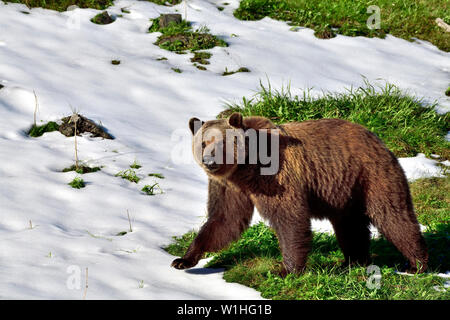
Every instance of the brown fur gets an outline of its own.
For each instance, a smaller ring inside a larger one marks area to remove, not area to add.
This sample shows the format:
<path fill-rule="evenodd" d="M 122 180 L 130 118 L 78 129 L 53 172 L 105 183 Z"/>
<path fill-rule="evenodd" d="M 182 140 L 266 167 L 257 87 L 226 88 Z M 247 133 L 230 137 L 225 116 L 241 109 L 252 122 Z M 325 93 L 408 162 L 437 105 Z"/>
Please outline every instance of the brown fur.
<path fill-rule="evenodd" d="M 323 119 L 287 124 L 280 127 L 280 168 L 277 174 L 269 176 L 260 175 L 258 163 L 254 165 L 244 164 L 224 165 L 216 172 L 211 173 L 201 164 L 209 176 L 208 219 L 183 258 L 177 259 L 171 264 L 180 270 L 194 266 L 205 252 L 218 251 L 237 238 L 248 227 L 255 205 L 262 217 L 268 220 L 278 236 L 286 272 L 300 272 L 304 269 L 311 242 L 310 218 L 329 219 L 333 225 L 337 239 L 347 262 L 363 264 L 369 263 L 370 223 L 374 224 L 380 231 L 410 262 L 412 272 L 426 270 L 428 257 L 427 250 L 414 211 L 406 177 L 396 158 L 375 135 L 359 125 L 339 119 Z M 232 124 L 247 129 L 278 128 L 266 118 L 256 117 L 244 118 L 241 122 L 232 114 Z M 204 122 L 202 130 L 213 127 L 222 130 L 233 128 L 225 119 Z"/>

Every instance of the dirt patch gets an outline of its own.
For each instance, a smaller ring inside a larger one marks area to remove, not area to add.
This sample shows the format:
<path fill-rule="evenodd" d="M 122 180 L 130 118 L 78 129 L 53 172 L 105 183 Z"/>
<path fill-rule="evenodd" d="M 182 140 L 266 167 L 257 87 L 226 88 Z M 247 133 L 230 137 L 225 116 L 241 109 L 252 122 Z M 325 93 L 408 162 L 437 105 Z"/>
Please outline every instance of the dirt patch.
<path fill-rule="evenodd" d="M 334 30 L 329 27 L 324 27 L 326 28 L 322 28 L 316 31 L 315 31 L 314 35 L 318 38 L 323 39 L 330 39 L 336 37 L 336 32 L 335 34 Z"/>

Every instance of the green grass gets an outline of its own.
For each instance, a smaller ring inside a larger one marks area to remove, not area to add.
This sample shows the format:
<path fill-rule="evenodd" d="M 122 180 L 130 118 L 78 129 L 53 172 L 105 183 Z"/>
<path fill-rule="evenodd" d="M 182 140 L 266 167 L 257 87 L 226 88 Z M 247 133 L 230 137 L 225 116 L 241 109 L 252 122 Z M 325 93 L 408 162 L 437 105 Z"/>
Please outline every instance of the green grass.
<path fill-rule="evenodd" d="M 39 137 L 43 135 L 44 133 L 49 132 L 58 131 L 59 129 L 59 125 L 55 122 L 51 121 L 41 126 L 37 126 L 33 125 L 30 130 L 29 129 L 28 135 L 32 137 Z"/>
<path fill-rule="evenodd" d="M 159 25 L 159 17 L 151 20 L 152 24 L 148 32 L 159 32 L 163 34 L 157 38 L 155 44 L 166 50 L 173 51 L 179 53 L 183 53 L 187 50 L 194 51 L 199 50 L 210 49 L 216 46 L 227 46 L 227 43 L 223 40 L 209 33 L 209 29 L 204 26 L 194 30 L 189 22 L 184 20 L 180 23 L 171 22 L 168 27 L 162 28 Z"/>
<path fill-rule="evenodd" d="M 418 215 L 418 219 L 420 223 L 432 229 L 436 229 L 441 224 L 450 224 L 450 174 L 446 178 L 435 178 L 419 179 L 410 184 L 412 197 L 413 195 L 415 209 Z"/>
<path fill-rule="evenodd" d="M 161 5 L 165 5 L 167 6 L 166 2 L 167 3 L 170 5 L 175 5 L 181 3 L 182 0 L 147 0 L 147 1 L 155 3 Z"/>
<path fill-rule="evenodd" d="M 156 195 L 157 193 L 162 194 L 163 192 L 158 183 L 154 183 L 151 185 L 146 185 L 140 190 L 142 191 L 146 194 L 149 195 Z"/>
<path fill-rule="evenodd" d="M 278 124 L 293 121 L 302 121 L 311 119 L 332 118 L 339 118 L 348 120 L 362 125 L 380 137 L 391 151 L 398 157 L 415 156 L 419 153 L 423 153 L 427 155 L 438 154 L 445 160 L 450 159 L 450 143 L 445 140 L 445 136 L 450 129 L 450 113 L 441 116 L 435 112 L 435 105 L 428 105 L 424 107 L 419 99 L 406 95 L 393 85 L 387 84 L 383 87 L 377 88 L 367 82 L 363 87 L 349 89 L 343 93 L 325 93 L 319 98 L 313 99 L 307 89 L 301 97 L 292 95 L 289 87 L 278 91 L 272 89 L 269 84 L 268 89 L 261 84 L 261 90 L 251 99 L 243 98 L 242 102 L 235 104 L 228 104 L 223 116 L 235 111 L 239 111 L 245 116 L 257 115 L 266 117 Z"/>
<path fill-rule="evenodd" d="M 211 58 L 212 54 L 208 52 L 195 52 L 194 55 L 194 57 L 189 60 L 194 63 L 198 63 L 206 65 L 207 65 L 211 63 L 207 60 Z"/>
<path fill-rule="evenodd" d="M 174 72 L 178 73 L 182 73 L 183 71 L 179 68 L 171 68 Z"/>
<path fill-rule="evenodd" d="M 448 23 L 450 22 L 450 5 L 448 1 L 436 0 L 381 0 L 377 1 L 367 0 L 344 0 L 336 1 L 318 0 L 314 1 L 300 0 L 242 0 L 239 7 L 234 13 L 235 17 L 242 20 L 258 20 L 268 16 L 276 20 L 288 21 L 290 25 L 307 27 L 315 30 L 318 37 L 326 38 L 333 37 L 335 33 L 350 36 L 383 37 L 388 33 L 407 40 L 415 38 L 429 41 L 444 51 L 450 51 L 450 34 L 439 28 L 435 22 L 435 18 L 441 18 Z M 380 28 L 371 30 L 367 26 L 367 20 L 373 13 L 367 13 L 367 9 L 371 4 L 380 7 L 381 21 Z"/>
<path fill-rule="evenodd" d="M 136 159 L 130 166 L 130 168 L 135 169 L 140 169 L 142 167 L 137 161 Z"/>
<path fill-rule="evenodd" d="M 83 179 L 80 177 L 76 177 L 69 183 L 67 184 L 69 185 L 73 188 L 78 189 L 84 188 L 85 187 L 85 183 Z"/>
<path fill-rule="evenodd" d="M 450 88 L 449 86 L 445 92 L 445 95 L 448 96 L 450 96 Z"/>
<path fill-rule="evenodd" d="M 113 5 L 113 0 L 8 0 L 5 2 L 20 3 L 26 4 L 29 8 L 40 7 L 47 9 L 50 9 L 58 11 L 65 11 L 68 7 L 72 5 L 76 5 L 81 8 L 91 8 L 99 10 L 103 10 L 112 5 Z"/>
<path fill-rule="evenodd" d="M 135 171 L 135 170 L 132 169 L 128 169 L 123 171 L 118 172 L 115 176 L 118 177 L 122 177 L 120 178 L 125 179 L 131 182 L 138 183 L 140 180 Z"/>
<path fill-rule="evenodd" d="M 439 292 L 433 288 L 437 287 L 443 290 L 443 279 L 429 274 L 408 276 L 395 274 L 396 270 L 405 266 L 406 261 L 391 244 L 382 238 L 372 239 L 371 250 L 373 263 L 381 268 L 382 277 L 379 289 L 369 289 L 366 284 L 369 276 L 366 268 L 358 266 L 350 267 L 343 265 L 344 257 L 333 235 L 322 233 L 314 233 L 313 238 L 312 250 L 308 259 L 306 271 L 300 275 L 289 274 L 284 278 L 279 276 L 282 268 L 282 260 L 277 239 L 272 229 L 261 223 L 251 227 L 243 233 L 241 239 L 233 243 L 227 248 L 218 253 L 209 253 L 205 256 L 214 256 L 206 267 L 217 268 L 225 268 L 224 279 L 228 282 L 236 282 L 251 287 L 260 292 L 264 298 L 275 299 L 410 299 L 439 299 L 448 300 L 450 296 L 449 291 Z M 450 225 L 446 224 L 437 229 L 424 233 L 430 252 L 430 272 L 444 272 L 449 269 L 450 263 L 447 249 L 450 245 L 449 233 Z M 174 242 L 165 249 L 174 256 L 182 256 L 197 234 L 192 231 L 180 237 L 174 237 Z"/>
<path fill-rule="evenodd" d="M 224 72 L 223 71 L 222 76 L 226 76 L 241 72 L 250 72 L 250 70 L 249 69 L 245 67 L 242 67 L 234 71 L 229 71 L 227 67 Z"/>
<path fill-rule="evenodd" d="M 163 179 L 165 178 L 164 175 L 163 175 L 159 173 L 149 173 L 148 176 L 153 177 L 160 178 L 158 179 Z"/>
<path fill-rule="evenodd" d="M 208 70 L 207 69 L 207 68 L 201 65 L 199 65 L 195 63 L 193 65 L 198 69 L 204 71 Z"/>
<path fill-rule="evenodd" d="M 62 172 L 69 172 L 74 171 L 78 173 L 79 174 L 83 174 L 95 172 L 99 171 L 102 169 L 99 167 L 91 167 L 84 165 L 79 165 L 77 168 L 76 165 L 72 165 L 72 166 L 63 169 Z"/>

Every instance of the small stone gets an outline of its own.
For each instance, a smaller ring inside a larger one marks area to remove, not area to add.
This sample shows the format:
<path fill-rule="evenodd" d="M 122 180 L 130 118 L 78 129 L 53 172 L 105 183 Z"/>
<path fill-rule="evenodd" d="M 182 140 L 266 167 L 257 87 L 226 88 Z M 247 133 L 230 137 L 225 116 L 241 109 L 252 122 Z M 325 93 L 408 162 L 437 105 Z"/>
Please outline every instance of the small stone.
<path fill-rule="evenodd" d="M 159 26 L 160 28 L 164 28 L 168 27 L 170 23 L 175 22 L 173 23 L 178 24 L 182 22 L 182 18 L 181 14 L 162 14 L 159 18 Z"/>
<path fill-rule="evenodd" d="M 112 17 L 111 17 L 107 11 L 103 11 L 103 12 L 97 15 L 93 18 L 91 20 L 92 22 L 97 24 L 104 25 L 109 24 L 114 22 L 116 20 Z"/>

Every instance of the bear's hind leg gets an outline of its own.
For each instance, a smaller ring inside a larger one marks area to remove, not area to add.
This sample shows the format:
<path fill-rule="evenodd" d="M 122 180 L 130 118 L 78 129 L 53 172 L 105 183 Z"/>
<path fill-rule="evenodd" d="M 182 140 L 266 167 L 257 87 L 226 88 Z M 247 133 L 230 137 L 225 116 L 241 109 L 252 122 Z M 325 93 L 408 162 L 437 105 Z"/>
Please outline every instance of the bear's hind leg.
<path fill-rule="evenodd" d="M 426 270 L 428 261 L 428 254 L 425 241 L 421 233 L 420 229 L 409 194 L 404 192 L 397 191 L 383 196 L 379 195 L 376 199 L 370 199 L 367 204 L 367 213 L 373 223 L 385 237 L 389 241 L 398 249 L 409 262 L 411 268 L 408 272 L 423 272 Z"/>
<path fill-rule="evenodd" d="M 346 264 L 351 264 L 355 263 L 361 265 L 367 265 L 370 261 L 370 256 L 369 252 L 370 246 L 370 233 L 369 226 L 370 222 L 369 218 L 362 213 L 353 212 L 353 214 L 349 214 L 343 215 L 330 219 L 333 226 L 338 243 L 344 255 Z"/>
<path fill-rule="evenodd" d="M 415 273 L 417 272 L 422 273 L 427 269 L 428 255 L 425 241 L 420 231 L 420 227 L 417 221 L 412 221 L 407 217 L 416 214 L 412 213 L 402 214 L 393 212 L 389 215 L 386 215 L 383 222 L 375 222 L 374 224 L 385 237 L 389 241 L 397 248 L 410 263 L 410 268 L 407 272 Z"/>

